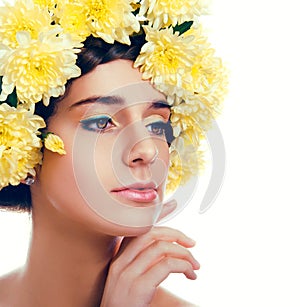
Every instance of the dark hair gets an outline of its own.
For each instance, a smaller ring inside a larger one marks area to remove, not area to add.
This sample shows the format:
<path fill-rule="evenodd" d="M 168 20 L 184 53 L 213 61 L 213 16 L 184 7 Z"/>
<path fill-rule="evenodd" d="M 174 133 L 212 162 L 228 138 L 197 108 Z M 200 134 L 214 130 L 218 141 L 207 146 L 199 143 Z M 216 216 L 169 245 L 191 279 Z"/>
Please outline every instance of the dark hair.
<path fill-rule="evenodd" d="M 78 54 L 77 63 L 81 70 L 81 76 L 86 74 L 93 70 L 97 65 L 107 63 L 118 59 L 122 59 L 134 61 L 139 54 L 142 46 L 145 42 L 145 38 L 143 34 L 131 37 L 131 45 L 127 45 L 116 42 L 113 44 L 105 43 L 102 39 L 91 36 L 86 39 L 80 53 Z M 14 186 L 10 185 L 4 188 L 0 192 L 0 208 L 6 208 L 11 210 L 24 211 L 31 211 L 31 195 L 29 186 L 20 183 L 18 186 Z M 68 92 L 68 90 L 74 79 L 67 81 L 65 94 L 58 98 L 51 98 L 49 106 L 45 107 L 41 102 L 37 103 L 35 113 L 43 117 L 46 123 L 48 122 L 51 116 L 55 113 L 57 104 Z"/>

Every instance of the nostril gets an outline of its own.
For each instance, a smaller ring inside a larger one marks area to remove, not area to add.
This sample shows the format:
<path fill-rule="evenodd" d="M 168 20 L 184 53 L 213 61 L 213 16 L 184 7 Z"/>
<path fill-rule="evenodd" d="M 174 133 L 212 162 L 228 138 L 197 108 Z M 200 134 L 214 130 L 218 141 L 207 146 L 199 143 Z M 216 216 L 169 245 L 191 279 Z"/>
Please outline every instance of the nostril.
<path fill-rule="evenodd" d="M 131 161 L 133 162 L 133 163 L 141 161 L 143 161 L 143 159 L 141 158 L 137 158 Z"/>
<path fill-rule="evenodd" d="M 150 164 L 154 163 L 154 162 L 158 156 L 158 149 L 157 149 L 155 144 L 152 139 L 145 139 L 143 140 L 138 142 L 133 146 L 125 160 L 128 165 L 135 166 L 146 164 Z"/>

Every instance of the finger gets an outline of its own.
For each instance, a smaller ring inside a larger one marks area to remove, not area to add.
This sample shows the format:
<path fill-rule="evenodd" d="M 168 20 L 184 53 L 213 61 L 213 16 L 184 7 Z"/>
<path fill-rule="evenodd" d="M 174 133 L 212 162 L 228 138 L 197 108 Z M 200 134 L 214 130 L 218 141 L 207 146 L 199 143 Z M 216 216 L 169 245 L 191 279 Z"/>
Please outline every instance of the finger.
<path fill-rule="evenodd" d="M 158 222 L 171 213 L 176 209 L 177 205 L 177 204 L 176 200 L 173 199 L 168 202 L 164 204 L 163 205 L 162 211 L 161 212 L 158 218 L 157 222 Z"/>
<path fill-rule="evenodd" d="M 198 262 L 193 256 L 191 252 L 179 245 L 168 242 L 162 241 L 156 241 L 144 250 L 128 265 L 124 271 L 132 280 L 138 276 L 143 274 L 158 263 L 164 258 L 175 258 L 185 260 L 191 264 L 192 269 L 197 270 L 200 268 L 200 264 Z"/>
<path fill-rule="evenodd" d="M 121 245 L 120 252 L 117 256 L 116 259 L 121 267 L 125 268 L 128 264 L 132 262 L 139 253 L 146 248 L 155 241 L 161 241 L 174 242 L 185 247 L 191 247 L 195 245 L 195 241 L 190 238 L 180 231 L 172 228 L 166 227 L 154 227 L 147 233 L 138 237 L 132 238 L 125 238 Z"/>
<path fill-rule="evenodd" d="M 172 273 L 181 273 L 185 275 L 189 279 L 194 280 L 198 277 L 192 268 L 190 263 L 184 260 L 173 258 L 165 257 L 158 263 L 150 269 L 137 280 L 137 284 L 141 282 L 146 289 L 156 288 Z"/>

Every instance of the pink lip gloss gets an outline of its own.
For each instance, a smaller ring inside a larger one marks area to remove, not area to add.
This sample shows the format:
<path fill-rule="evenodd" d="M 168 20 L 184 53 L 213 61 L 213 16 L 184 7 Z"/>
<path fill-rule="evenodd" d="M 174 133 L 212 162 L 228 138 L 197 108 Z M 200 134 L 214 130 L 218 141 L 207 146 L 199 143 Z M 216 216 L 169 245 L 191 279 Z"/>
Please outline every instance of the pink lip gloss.
<path fill-rule="evenodd" d="M 157 191 L 154 189 L 131 189 L 127 188 L 129 189 L 124 189 L 116 191 L 113 191 L 114 194 L 132 201 L 141 202 L 151 202 L 155 200 L 158 196 Z"/>

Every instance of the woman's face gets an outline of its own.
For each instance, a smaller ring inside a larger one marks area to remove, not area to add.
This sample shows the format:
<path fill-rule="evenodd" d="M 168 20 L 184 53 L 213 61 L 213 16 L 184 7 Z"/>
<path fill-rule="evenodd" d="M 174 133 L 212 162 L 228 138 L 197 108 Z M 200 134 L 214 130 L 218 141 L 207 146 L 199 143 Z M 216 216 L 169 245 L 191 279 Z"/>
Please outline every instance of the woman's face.
<path fill-rule="evenodd" d="M 41 202 L 46 203 L 59 214 L 105 233 L 123 235 L 140 233 L 153 225 L 161 211 L 164 187 L 169 163 L 169 149 L 164 132 L 170 127 L 168 122 L 170 111 L 163 94 L 154 89 L 148 81 L 142 80 L 139 70 L 132 68 L 132 61 L 117 60 L 96 67 L 92 72 L 73 81 L 66 98 L 59 102 L 57 111 L 48 124 L 48 130 L 60 136 L 64 142 L 67 154 L 64 156 L 45 150 L 42 166 L 38 174 L 37 183 L 33 189 L 33 207 Z"/>

